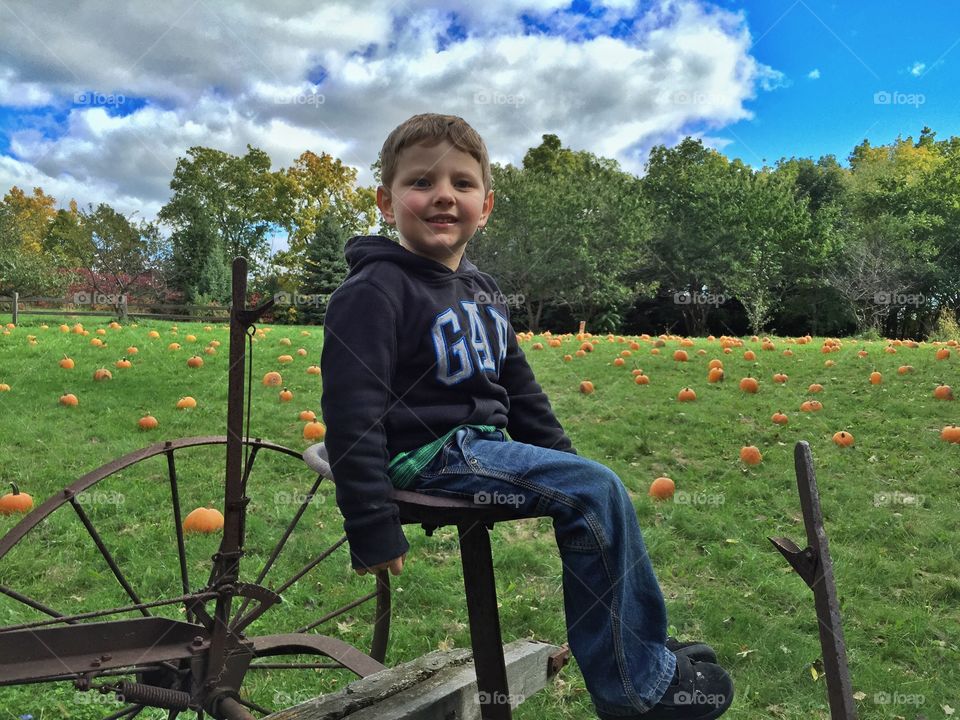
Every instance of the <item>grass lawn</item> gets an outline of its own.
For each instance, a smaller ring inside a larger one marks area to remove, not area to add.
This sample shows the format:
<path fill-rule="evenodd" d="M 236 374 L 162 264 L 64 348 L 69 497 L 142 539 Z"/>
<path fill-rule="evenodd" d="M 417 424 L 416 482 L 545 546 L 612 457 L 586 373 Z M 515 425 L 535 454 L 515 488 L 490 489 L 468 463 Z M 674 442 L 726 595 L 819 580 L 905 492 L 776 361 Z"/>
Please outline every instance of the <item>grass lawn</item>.
<path fill-rule="evenodd" d="M 941 428 L 960 421 L 960 404 L 933 398 L 934 387 L 945 382 L 960 392 L 959 349 L 938 361 L 931 343 L 885 351 L 887 343 L 844 339 L 839 350 L 825 355 L 820 338 L 804 344 L 774 337 L 772 351 L 749 339 L 724 354 L 719 340 L 694 339 L 686 363 L 672 359 L 681 341 L 598 337 L 593 352 L 565 361 L 582 343 L 566 335 L 560 347 L 551 347 L 546 336 L 523 339 L 527 356 L 578 452 L 611 466 L 632 493 L 638 517 L 667 602 L 672 633 L 712 644 L 736 684 L 736 701 L 724 718 L 798 720 L 829 717 L 812 594 L 766 538 L 784 535 L 806 545 L 793 466 L 794 444 L 805 439 L 812 447 L 834 565 L 854 690 L 861 718 L 946 718 L 960 705 L 960 445 L 941 441 Z M 227 350 L 226 326 L 145 322 L 116 329 L 91 319 L 87 335 L 60 332 L 58 320 L 28 318 L 0 341 L 0 417 L 0 484 L 15 482 L 39 503 L 104 463 L 157 441 L 225 433 Z M 181 594 L 165 462 L 160 456 L 102 481 L 80 501 L 143 601 Z M 436 649 L 470 646 L 455 531 L 441 528 L 431 539 L 410 525 L 411 551 L 403 575 L 393 579 L 393 624 L 386 664 L 396 664 Z M 125 595 L 69 505 L 60 508 L 0 561 L 0 582 L 67 613 L 124 605 Z M 530 636 L 559 644 L 565 641 L 560 564 L 548 519 L 498 525 L 492 536 L 505 641 Z M 319 361 L 322 329 L 274 325 L 254 343 L 251 435 L 301 451 L 306 447 L 298 411 L 319 409 L 321 380 L 305 370 Z M 262 453 L 250 478 L 245 578 L 252 581 L 315 476 L 293 459 Z M 344 548 L 283 593 L 284 603 L 249 627 L 250 635 L 289 631 L 370 589 L 370 580 L 351 573 Z M 100 718 L 121 707 L 108 696 L 77 692 L 68 684 L 0 689 L 0 718 Z M 341 522 L 332 493 L 323 487 L 265 585 L 272 585 L 340 536 Z M 276 709 L 330 690 L 353 678 L 340 671 L 296 671 L 248 674 L 251 698 Z M 223 448 L 216 445 L 177 455 L 183 513 L 203 504 L 222 508 Z M 581 675 L 573 661 L 550 688 L 529 699 L 514 712 L 518 720 L 594 718 Z M 192 589 L 204 584 L 220 536 L 188 536 L 187 557 Z M 362 646 L 369 636 L 372 608 L 365 606 L 325 626 L 328 633 Z M 0 628 L 41 616 L 0 594 Z M 675 498 L 658 503 L 646 494 L 652 480 L 664 474 L 676 482 Z M 295 399 L 283 403 L 259 378 L 278 369 Z M 738 455 L 746 444 L 760 448 L 762 463 L 747 467 Z M 726 380 L 707 383 L 707 363 L 722 359 Z M 841 429 L 856 437 L 853 447 L 840 448 L 831 439 Z M 159 419 L 157 430 L 140 431 L 137 420 L 148 413 Z M 824 404 L 820 412 L 799 412 L 802 401 L 815 397 Z M 679 403 L 676 395 L 686 385 L 696 390 L 696 401 Z M 737 387 L 747 375 L 760 381 L 755 395 Z M 177 399 L 189 395 L 198 401 L 194 409 L 176 410 Z M 632 340 L 640 342 L 620 367 L 613 364 Z M 0 516 L 1 538 L 20 518 Z M 78 396 L 76 408 L 57 403 L 64 392 Z M 770 421 L 778 409 L 790 416 L 784 427 Z M 100 366 L 111 370 L 111 380 L 92 379 Z M 634 368 L 642 368 L 650 384 L 635 383 Z M 595 383 L 592 395 L 578 391 L 583 379 Z M 204 366 L 189 369 L 187 359 L 198 353 Z M 66 354 L 76 362 L 70 371 L 57 365 Z M 214 354 L 203 354 L 211 339 L 223 343 Z M 180 608 L 171 606 L 161 614 L 183 618 Z M 882 383 L 870 384 L 873 370 L 882 372 Z M 811 382 L 824 386 L 815 396 L 807 391 Z M 133 367 L 114 367 L 125 356 Z"/>

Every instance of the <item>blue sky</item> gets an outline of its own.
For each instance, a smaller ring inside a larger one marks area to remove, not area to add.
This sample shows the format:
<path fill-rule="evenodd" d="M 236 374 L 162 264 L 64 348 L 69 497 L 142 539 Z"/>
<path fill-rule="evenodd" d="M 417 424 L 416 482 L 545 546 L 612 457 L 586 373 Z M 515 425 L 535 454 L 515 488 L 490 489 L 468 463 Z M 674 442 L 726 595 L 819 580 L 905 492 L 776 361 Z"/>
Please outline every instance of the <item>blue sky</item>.
<path fill-rule="evenodd" d="M 388 131 L 414 113 L 430 111 L 462 115 L 482 133 L 494 162 L 516 162 L 547 133 L 556 133 L 567 146 L 618 159 L 625 169 L 639 174 L 653 144 L 674 144 L 689 134 L 753 166 L 770 165 L 782 157 L 834 155 L 842 162 L 863 138 L 880 145 L 930 126 L 942 139 L 960 133 L 960 2 L 831 2 L 824 0 L 489 0 L 420 0 L 416 3 L 291 0 L 274 7 L 252 0 L 174 0 L 161 4 L 138 0 L 97 12 L 90 3 L 64 5 L 52 0 L 36 0 L 28 4 L 0 3 L 0 193 L 12 186 L 41 187 L 60 202 L 109 203 L 121 211 L 151 218 L 169 197 L 169 182 L 178 159 L 197 144 L 243 155 L 248 144 L 266 150 L 276 167 L 289 166 L 304 150 L 329 153 L 358 169 L 360 183 L 373 183 L 370 166 Z"/>
<path fill-rule="evenodd" d="M 748 104 L 756 117 L 732 124 L 720 133 L 733 141 L 724 151 L 753 165 L 791 156 L 817 157 L 831 153 L 844 162 L 851 149 L 866 137 L 874 144 L 889 143 L 899 134 L 916 138 L 925 124 L 937 132 L 939 139 L 960 134 L 960 33 L 960 4 L 953 2 L 900 2 L 889 0 L 838 3 L 818 0 L 767 0 L 726 5 L 744 9 L 753 39 L 751 53 L 762 62 L 786 74 L 790 85 L 760 95 Z M 818 80 L 807 77 L 814 70 L 819 71 Z"/>

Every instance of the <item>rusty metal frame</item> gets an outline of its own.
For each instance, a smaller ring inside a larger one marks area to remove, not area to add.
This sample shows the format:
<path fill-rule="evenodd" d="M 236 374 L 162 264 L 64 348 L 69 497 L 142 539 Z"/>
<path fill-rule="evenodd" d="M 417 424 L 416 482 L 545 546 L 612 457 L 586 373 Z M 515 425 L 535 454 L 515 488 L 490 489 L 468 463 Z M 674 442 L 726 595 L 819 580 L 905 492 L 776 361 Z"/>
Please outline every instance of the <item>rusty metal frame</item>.
<path fill-rule="evenodd" d="M 824 527 L 819 495 L 810 447 L 806 441 L 796 443 L 794 455 L 797 481 L 808 545 L 802 550 L 791 540 L 785 537 L 769 538 L 780 553 L 813 591 L 831 715 L 832 720 L 856 720 L 857 716 L 848 666 L 833 567 L 827 535 Z"/>

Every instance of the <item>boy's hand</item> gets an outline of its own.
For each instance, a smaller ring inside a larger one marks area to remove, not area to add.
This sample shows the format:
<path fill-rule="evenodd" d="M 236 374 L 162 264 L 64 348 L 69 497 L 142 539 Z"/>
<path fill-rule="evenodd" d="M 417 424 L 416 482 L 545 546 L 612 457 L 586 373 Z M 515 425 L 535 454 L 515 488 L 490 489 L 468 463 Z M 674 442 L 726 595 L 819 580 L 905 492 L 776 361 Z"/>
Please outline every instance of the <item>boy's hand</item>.
<path fill-rule="evenodd" d="M 404 555 L 368 568 L 356 568 L 357 575 L 364 575 L 369 572 L 374 573 L 380 570 L 388 569 L 392 575 L 397 575 L 401 574 L 406 555 Z"/>

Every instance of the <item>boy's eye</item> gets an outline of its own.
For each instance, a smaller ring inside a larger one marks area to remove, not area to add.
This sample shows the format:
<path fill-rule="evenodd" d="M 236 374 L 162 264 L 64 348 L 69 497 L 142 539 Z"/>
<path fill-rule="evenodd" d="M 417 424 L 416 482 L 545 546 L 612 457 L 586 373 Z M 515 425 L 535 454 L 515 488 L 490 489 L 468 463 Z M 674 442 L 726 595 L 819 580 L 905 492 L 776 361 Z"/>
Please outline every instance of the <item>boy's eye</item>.
<path fill-rule="evenodd" d="M 423 186 L 428 184 L 428 182 L 426 178 L 421 178 L 414 179 L 413 185 L 418 186 Z"/>

